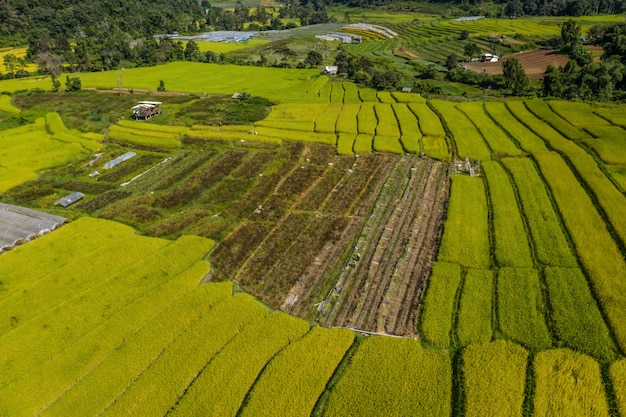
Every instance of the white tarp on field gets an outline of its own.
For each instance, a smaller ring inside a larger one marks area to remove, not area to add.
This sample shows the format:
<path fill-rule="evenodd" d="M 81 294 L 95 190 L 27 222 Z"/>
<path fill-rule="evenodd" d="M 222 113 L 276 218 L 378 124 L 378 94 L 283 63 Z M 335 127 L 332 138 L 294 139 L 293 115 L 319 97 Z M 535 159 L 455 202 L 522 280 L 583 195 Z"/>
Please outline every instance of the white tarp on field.
<path fill-rule="evenodd" d="M 37 211 L 22 207 L 0 203 L 0 253 L 4 252 L 21 243 L 27 242 L 50 231 L 55 229 L 64 223 L 67 219 L 63 217 Z"/>

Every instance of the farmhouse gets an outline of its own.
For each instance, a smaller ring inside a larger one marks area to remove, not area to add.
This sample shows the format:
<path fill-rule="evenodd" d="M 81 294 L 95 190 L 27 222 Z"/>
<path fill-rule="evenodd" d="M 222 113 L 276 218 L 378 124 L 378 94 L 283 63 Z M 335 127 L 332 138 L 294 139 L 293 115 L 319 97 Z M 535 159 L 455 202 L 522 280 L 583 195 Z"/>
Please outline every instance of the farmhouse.
<path fill-rule="evenodd" d="M 479 59 L 483 62 L 498 62 L 499 60 L 499 56 L 490 54 L 488 53 L 485 53 L 481 54 L 481 59 Z"/>
<path fill-rule="evenodd" d="M 321 73 L 322 75 L 326 74 L 329 75 L 336 76 L 338 72 L 338 66 L 326 66 L 322 69 Z"/>
<path fill-rule="evenodd" d="M 148 120 L 154 116 L 159 115 L 162 109 L 160 106 L 163 102 L 151 101 L 140 101 L 137 105 L 132 107 L 133 111 L 132 119 L 139 120 Z"/>

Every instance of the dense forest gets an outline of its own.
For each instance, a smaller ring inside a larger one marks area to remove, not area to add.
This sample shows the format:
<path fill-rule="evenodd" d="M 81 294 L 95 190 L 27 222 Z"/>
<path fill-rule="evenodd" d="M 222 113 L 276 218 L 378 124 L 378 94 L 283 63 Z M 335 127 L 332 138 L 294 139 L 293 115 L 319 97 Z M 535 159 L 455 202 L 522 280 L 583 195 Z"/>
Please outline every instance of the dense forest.
<path fill-rule="evenodd" d="M 134 36 L 140 36 L 177 30 L 187 30 L 194 29 L 197 22 L 204 19 L 204 12 L 196 0 L 179 0 L 175 1 L 159 0 L 97 0 L 60 0 L 52 2 L 43 0 L 0 0 L 0 36 L 32 35 L 35 33 L 41 38 L 48 36 L 54 39 L 63 38 L 75 38 L 86 36 L 96 31 L 100 32 L 115 28 Z"/>

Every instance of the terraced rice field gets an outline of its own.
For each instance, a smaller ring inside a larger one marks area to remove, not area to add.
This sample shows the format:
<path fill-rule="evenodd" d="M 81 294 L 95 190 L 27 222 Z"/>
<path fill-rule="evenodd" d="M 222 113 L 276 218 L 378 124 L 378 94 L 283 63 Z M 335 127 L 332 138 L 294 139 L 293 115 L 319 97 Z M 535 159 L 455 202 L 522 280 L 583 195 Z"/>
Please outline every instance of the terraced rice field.
<path fill-rule="evenodd" d="M 7 184 L 2 196 L 11 202 L 52 210 L 52 198 L 69 191 L 85 191 L 84 201 L 63 212 L 71 219 L 90 215 L 108 220 L 83 219 L 1 256 L 0 312 L 9 319 L 0 324 L 0 398 L 0 411 L 10 410 L 12 415 L 68 415 L 79 406 L 87 414 L 125 415 L 139 409 L 145 414 L 197 415 L 201 408 L 219 415 L 257 415 L 276 410 L 291 415 L 290 404 L 274 394 L 282 391 L 306 415 L 380 415 L 391 408 L 410 415 L 552 415 L 617 415 L 624 410 L 624 354 L 626 350 L 626 225 L 623 214 L 626 179 L 622 135 L 626 122 L 622 108 L 537 100 L 481 103 L 453 103 L 407 95 L 378 93 L 320 77 L 301 81 L 315 98 L 310 105 L 293 96 L 274 108 L 270 117 L 251 126 L 156 127 L 152 124 L 119 123 L 109 128 L 108 139 L 137 151 L 138 156 L 92 180 L 88 174 L 127 149 L 107 142 L 103 157 L 83 166 L 102 143 L 65 128 L 59 115 L 53 113 L 31 125 L 2 133 L 3 163 L 28 149 L 40 149 L 50 163 L 37 168 Z M 456 173 L 452 160 L 468 156 L 478 176 Z M 230 280 L 274 309 L 273 313 L 246 294 L 236 294 Z M 23 183 L 40 173 L 42 188 Z M 327 326 L 359 330 L 311 328 L 305 320 Z M 402 339 L 362 336 L 371 333 L 410 337 Z M 34 347 L 30 356 L 22 354 L 24 344 Z M 75 161 L 69 179 L 67 161 Z M 128 224 L 139 234 L 110 220 Z"/>

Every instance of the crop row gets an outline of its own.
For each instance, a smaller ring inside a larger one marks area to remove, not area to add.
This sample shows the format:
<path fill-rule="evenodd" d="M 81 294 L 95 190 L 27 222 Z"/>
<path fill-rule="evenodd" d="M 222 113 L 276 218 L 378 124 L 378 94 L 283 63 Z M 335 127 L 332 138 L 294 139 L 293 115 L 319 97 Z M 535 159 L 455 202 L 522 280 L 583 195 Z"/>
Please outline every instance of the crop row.
<path fill-rule="evenodd" d="M 624 315 L 626 311 L 626 289 L 624 281 L 618 277 L 626 277 L 626 264 L 623 255 L 607 229 L 605 222 L 599 214 L 591 200 L 574 175 L 569 169 L 561 157 L 553 153 L 537 155 L 538 163 L 560 209 L 563 221 L 568 230 L 577 251 L 580 261 L 589 274 L 592 286 L 622 350 L 626 350 L 626 319 Z M 576 200 L 576 205 L 570 202 Z"/>
<path fill-rule="evenodd" d="M 162 149 L 175 149 L 180 146 L 180 142 L 176 139 L 157 137 L 152 137 L 151 135 L 139 134 L 134 133 L 127 130 L 122 130 L 121 128 L 115 129 L 113 125 L 108 131 L 107 138 L 114 141 L 135 146 Z"/>
<path fill-rule="evenodd" d="M 451 192 L 447 217 L 438 257 L 438 261 L 457 263 L 461 265 L 478 269 L 488 269 L 491 263 L 487 204 L 484 184 L 481 178 L 475 178 L 457 175 L 452 177 Z"/>
<path fill-rule="evenodd" d="M 613 184 L 600 169 L 592 157 L 574 143 L 565 139 L 548 125 L 533 116 L 524 106 L 522 102 L 511 102 L 506 105 L 518 119 L 544 139 L 551 147 L 562 154 L 571 164 L 576 172 L 588 187 L 597 200 L 599 207 L 603 210 L 622 242 L 626 242 L 626 221 L 623 215 L 623 208 L 626 204 L 626 198 Z"/>
<path fill-rule="evenodd" d="M 515 191 L 510 183 L 507 173 L 498 162 L 487 161 L 482 164 L 487 179 L 489 196 L 493 213 L 492 224 L 494 232 L 495 259 L 500 266 L 521 267 L 533 267 L 533 262 L 530 243 L 525 228 L 523 219 L 520 213 Z"/>

